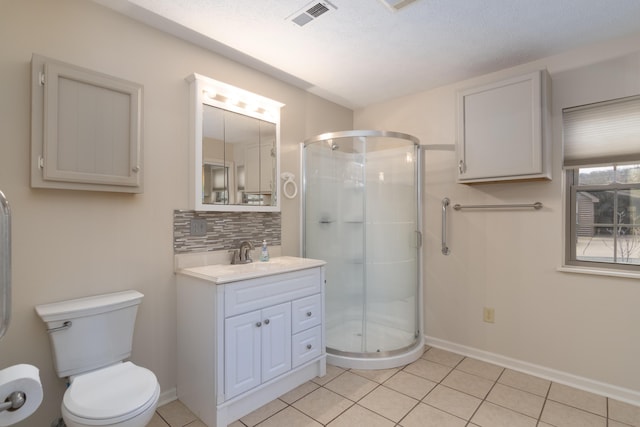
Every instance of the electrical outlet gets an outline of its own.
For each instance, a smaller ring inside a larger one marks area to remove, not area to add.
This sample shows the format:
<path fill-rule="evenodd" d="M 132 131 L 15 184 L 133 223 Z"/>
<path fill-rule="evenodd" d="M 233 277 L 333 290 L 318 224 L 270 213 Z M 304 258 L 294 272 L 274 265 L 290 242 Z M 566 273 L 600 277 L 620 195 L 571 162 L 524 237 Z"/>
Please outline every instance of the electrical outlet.
<path fill-rule="evenodd" d="M 206 236 L 207 232 L 207 223 L 206 219 L 200 218 L 195 218 L 190 220 L 190 236 Z"/>
<path fill-rule="evenodd" d="M 490 323 L 494 323 L 495 321 L 495 312 L 494 308 L 484 307 L 483 312 L 483 318 L 484 322 Z"/>

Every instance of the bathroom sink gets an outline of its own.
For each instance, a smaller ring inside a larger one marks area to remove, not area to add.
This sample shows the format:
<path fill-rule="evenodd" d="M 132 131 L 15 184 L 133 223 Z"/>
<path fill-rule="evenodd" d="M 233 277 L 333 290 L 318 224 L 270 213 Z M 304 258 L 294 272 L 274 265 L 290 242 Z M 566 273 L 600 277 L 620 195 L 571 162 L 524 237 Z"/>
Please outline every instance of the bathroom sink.
<path fill-rule="evenodd" d="M 217 284 L 222 284 L 236 281 L 249 279 L 298 270 L 324 265 L 326 261 L 297 257 L 283 256 L 281 257 L 275 257 L 266 262 L 256 261 L 246 264 L 218 264 L 180 269 L 178 272 L 207 280 Z"/>

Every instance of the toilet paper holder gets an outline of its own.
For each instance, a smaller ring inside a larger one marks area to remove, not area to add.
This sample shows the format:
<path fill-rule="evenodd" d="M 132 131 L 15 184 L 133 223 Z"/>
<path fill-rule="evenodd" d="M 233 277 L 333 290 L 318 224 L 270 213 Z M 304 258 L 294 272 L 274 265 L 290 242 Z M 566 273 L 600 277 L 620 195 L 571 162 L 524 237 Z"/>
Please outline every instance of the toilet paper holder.
<path fill-rule="evenodd" d="M 0 403 L 0 412 L 7 410 L 11 411 L 16 410 L 22 407 L 26 401 L 26 393 L 19 391 L 14 391 L 6 398 L 4 402 Z"/>

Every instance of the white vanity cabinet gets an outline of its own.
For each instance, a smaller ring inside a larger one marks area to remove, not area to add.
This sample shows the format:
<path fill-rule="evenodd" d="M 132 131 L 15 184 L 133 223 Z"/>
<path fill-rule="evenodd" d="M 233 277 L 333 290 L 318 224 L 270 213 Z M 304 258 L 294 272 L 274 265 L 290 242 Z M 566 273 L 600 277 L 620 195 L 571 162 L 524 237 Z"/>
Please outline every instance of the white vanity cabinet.
<path fill-rule="evenodd" d="M 241 266 L 209 266 L 181 269 L 177 275 L 178 317 L 178 370 L 177 393 L 179 399 L 209 427 L 223 427 L 309 380 L 326 373 L 326 356 L 324 348 L 324 261 L 281 256 L 266 263 L 257 262 Z"/>
<path fill-rule="evenodd" d="M 545 69 L 535 72 L 486 85 L 458 92 L 458 183 L 466 183 L 542 179 L 551 179 L 549 95 L 550 79 Z"/>

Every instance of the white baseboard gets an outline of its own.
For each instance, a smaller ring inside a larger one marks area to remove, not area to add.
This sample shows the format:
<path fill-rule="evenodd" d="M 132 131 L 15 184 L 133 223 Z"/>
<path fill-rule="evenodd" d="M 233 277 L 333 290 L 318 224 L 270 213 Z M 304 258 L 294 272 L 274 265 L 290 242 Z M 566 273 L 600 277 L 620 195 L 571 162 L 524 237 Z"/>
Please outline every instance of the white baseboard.
<path fill-rule="evenodd" d="M 161 392 L 158 402 L 158 407 L 162 406 L 171 402 L 177 400 L 177 389 L 174 387 L 170 389 L 165 391 Z"/>
<path fill-rule="evenodd" d="M 527 362 L 497 354 L 458 344 L 437 338 L 425 336 L 425 343 L 430 346 L 453 352 L 462 355 L 470 357 L 521 372 L 586 391 L 628 403 L 636 406 L 640 406 L 640 392 L 635 390 L 628 389 L 582 377 L 565 372 Z"/>

